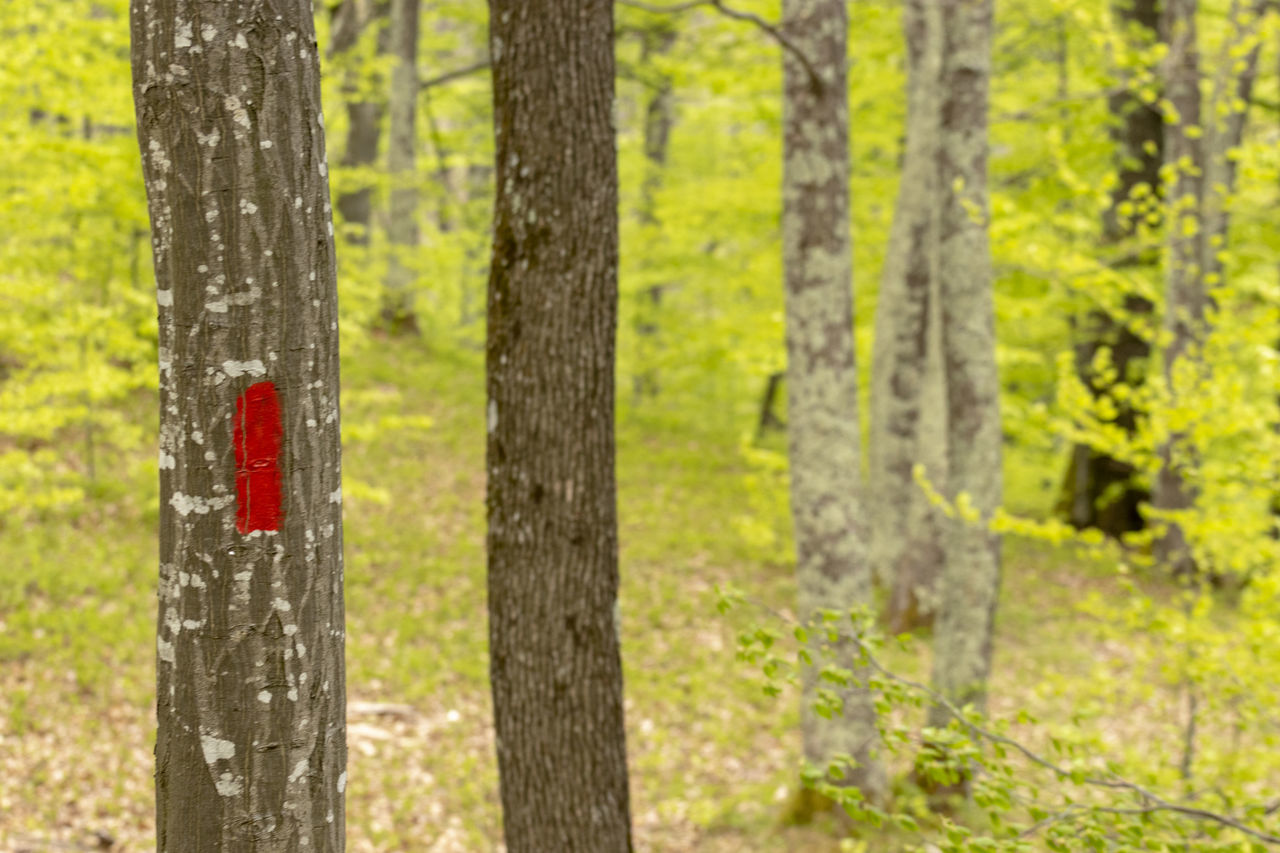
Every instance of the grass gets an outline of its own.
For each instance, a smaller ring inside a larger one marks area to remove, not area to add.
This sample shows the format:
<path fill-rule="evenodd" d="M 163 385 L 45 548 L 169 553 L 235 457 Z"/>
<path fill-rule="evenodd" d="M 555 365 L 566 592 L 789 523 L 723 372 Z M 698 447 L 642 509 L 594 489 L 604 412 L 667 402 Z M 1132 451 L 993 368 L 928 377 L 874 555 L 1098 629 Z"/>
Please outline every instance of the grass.
<path fill-rule="evenodd" d="M 347 364 L 344 376 L 349 715 L 349 849 L 353 851 L 471 851 L 495 849 L 501 836 L 487 675 L 483 532 L 483 364 L 478 353 L 429 350 L 421 343 L 375 341 Z M 842 848 L 833 824 L 787 827 L 779 818 L 795 788 L 798 752 L 796 697 L 768 698 L 751 668 L 735 660 L 735 636 L 758 617 L 746 612 L 718 615 L 716 586 L 731 582 L 754 597 L 785 609 L 793 598 L 782 479 L 748 467 L 724 416 L 707 425 L 671 409 L 623 417 L 619 433 L 623 642 L 634 819 L 639 849 L 657 851 L 834 851 Z M 151 850 L 155 537 L 154 467 L 121 492 L 138 498 L 86 507 L 75 518 L 3 528 L 0 553 L 0 844 L 87 843 L 97 831 L 116 839 L 116 850 Z M 1079 565 L 1063 552 L 1009 543 L 992 702 L 997 716 L 1028 708 L 1051 725 L 1019 732 L 1033 739 L 1068 726 L 1080 686 L 1122 653 L 1077 615 L 1073 602 L 1091 592 L 1112 596 L 1120 587 L 1108 571 Z M 892 658 L 908 674 L 927 671 L 920 652 Z M 898 838 L 870 835 L 871 849 L 895 849 Z M 746 405 L 738 421 L 749 430 L 751 413 Z"/>

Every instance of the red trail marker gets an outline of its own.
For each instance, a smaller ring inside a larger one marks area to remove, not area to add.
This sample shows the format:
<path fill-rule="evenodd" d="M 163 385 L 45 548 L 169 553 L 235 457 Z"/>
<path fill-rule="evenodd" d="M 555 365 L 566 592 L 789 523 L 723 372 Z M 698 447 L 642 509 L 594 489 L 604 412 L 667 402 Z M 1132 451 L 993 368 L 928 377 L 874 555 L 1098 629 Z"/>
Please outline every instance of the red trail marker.
<path fill-rule="evenodd" d="M 233 438 L 236 460 L 237 529 L 242 534 L 260 530 L 278 530 L 282 515 L 280 459 L 283 435 L 280 405 L 274 383 L 260 382 L 252 385 L 237 397 Z"/>

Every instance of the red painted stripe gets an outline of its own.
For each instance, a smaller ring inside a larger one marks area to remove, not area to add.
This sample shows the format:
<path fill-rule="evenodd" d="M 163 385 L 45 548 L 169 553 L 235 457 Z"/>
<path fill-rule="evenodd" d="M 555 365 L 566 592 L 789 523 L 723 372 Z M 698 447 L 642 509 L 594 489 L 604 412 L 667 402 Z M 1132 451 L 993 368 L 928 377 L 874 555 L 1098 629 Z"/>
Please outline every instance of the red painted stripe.
<path fill-rule="evenodd" d="M 237 397 L 234 436 L 236 460 L 237 526 L 241 535 L 258 530 L 278 530 L 282 514 L 281 476 L 279 462 L 283 434 L 280 404 L 274 383 L 260 382 L 252 385 Z"/>

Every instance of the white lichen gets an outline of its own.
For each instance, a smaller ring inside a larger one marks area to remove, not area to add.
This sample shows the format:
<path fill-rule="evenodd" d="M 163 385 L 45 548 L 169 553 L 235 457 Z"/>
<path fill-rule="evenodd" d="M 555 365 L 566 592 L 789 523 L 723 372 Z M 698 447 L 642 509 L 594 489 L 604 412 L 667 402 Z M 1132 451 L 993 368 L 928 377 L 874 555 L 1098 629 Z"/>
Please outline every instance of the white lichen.
<path fill-rule="evenodd" d="M 242 375 L 248 375 L 256 377 L 265 375 L 266 371 L 264 363 L 259 359 L 244 361 L 227 360 L 222 363 L 221 368 L 226 375 L 232 378 L 236 378 Z"/>
<path fill-rule="evenodd" d="M 202 750 L 206 764 L 212 765 L 219 760 L 229 760 L 235 757 L 235 745 L 232 741 L 201 733 L 200 737 Z"/>

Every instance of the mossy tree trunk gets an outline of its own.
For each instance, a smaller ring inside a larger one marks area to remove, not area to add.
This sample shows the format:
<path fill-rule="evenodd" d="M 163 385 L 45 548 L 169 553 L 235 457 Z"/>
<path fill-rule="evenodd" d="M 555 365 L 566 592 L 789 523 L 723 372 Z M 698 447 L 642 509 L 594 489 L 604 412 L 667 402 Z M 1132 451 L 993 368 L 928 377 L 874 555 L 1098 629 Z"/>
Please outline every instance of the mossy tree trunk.
<path fill-rule="evenodd" d="M 870 605 L 871 579 L 865 540 L 866 520 L 863 516 L 853 319 L 849 197 L 846 12 L 843 0 L 784 0 L 782 25 L 793 44 L 807 57 L 814 73 L 788 51 L 784 53 L 784 130 L 783 241 L 785 278 L 788 417 L 791 513 L 794 518 L 800 617 L 808 622 L 820 608 L 847 610 Z M 805 759 L 824 766 L 840 752 L 854 756 L 861 765 L 844 779 L 877 801 L 884 795 L 885 775 L 875 755 L 878 740 L 871 694 L 862 688 L 843 691 L 843 714 L 828 720 L 813 711 L 819 682 L 815 667 L 804 674 L 802 721 Z"/>
<path fill-rule="evenodd" d="M 253 851 L 333 853 L 344 849 L 344 791 L 346 783 L 343 583 L 335 262 L 312 6 L 305 0 L 280 0 L 268 7 L 249 1 L 134 0 L 132 12 L 134 98 L 152 231 L 159 311 L 160 409 L 160 556 L 156 772 L 157 849 L 165 853 Z"/>
<path fill-rule="evenodd" d="M 942 301 L 942 331 L 947 397 L 948 496 L 970 510 L 946 519 L 943 542 L 945 557 L 941 605 L 936 623 L 932 682 L 935 689 L 955 704 L 985 710 L 995 615 L 1000 579 L 1000 538 L 987 525 L 1002 501 L 1002 433 L 999 406 L 999 383 L 995 355 L 993 284 L 988 231 L 989 202 L 987 178 L 988 138 L 987 128 L 992 26 L 992 0 L 944 0 L 943 6 L 944 62 L 942 93 L 942 135 L 939 181 L 944 193 L 940 231 L 940 289 Z M 935 706 L 929 715 L 932 726 L 946 725 L 950 717 L 944 709 Z"/>
<path fill-rule="evenodd" d="M 890 631 L 899 632 L 931 625 L 936 611 L 939 579 L 941 574 L 940 516 L 914 479 L 914 467 L 920 463 L 935 489 L 946 488 L 946 412 L 941 351 L 938 265 L 940 105 L 942 49 L 942 9 L 933 0 L 908 0 L 904 7 L 904 26 L 909 64 L 907 124 L 901 183 L 877 305 L 871 396 L 872 419 L 870 465 L 873 523 L 870 536 L 872 569 L 877 580 L 891 590 L 884 619 Z"/>
<path fill-rule="evenodd" d="M 614 70 L 612 3 L 607 0 L 489 0 L 497 176 L 487 333 L 487 484 L 490 666 L 505 839 L 511 853 L 625 853 L 632 850 L 618 625 L 618 550 L 615 477 L 614 400 L 618 260 L 617 171 L 613 118 Z"/>

